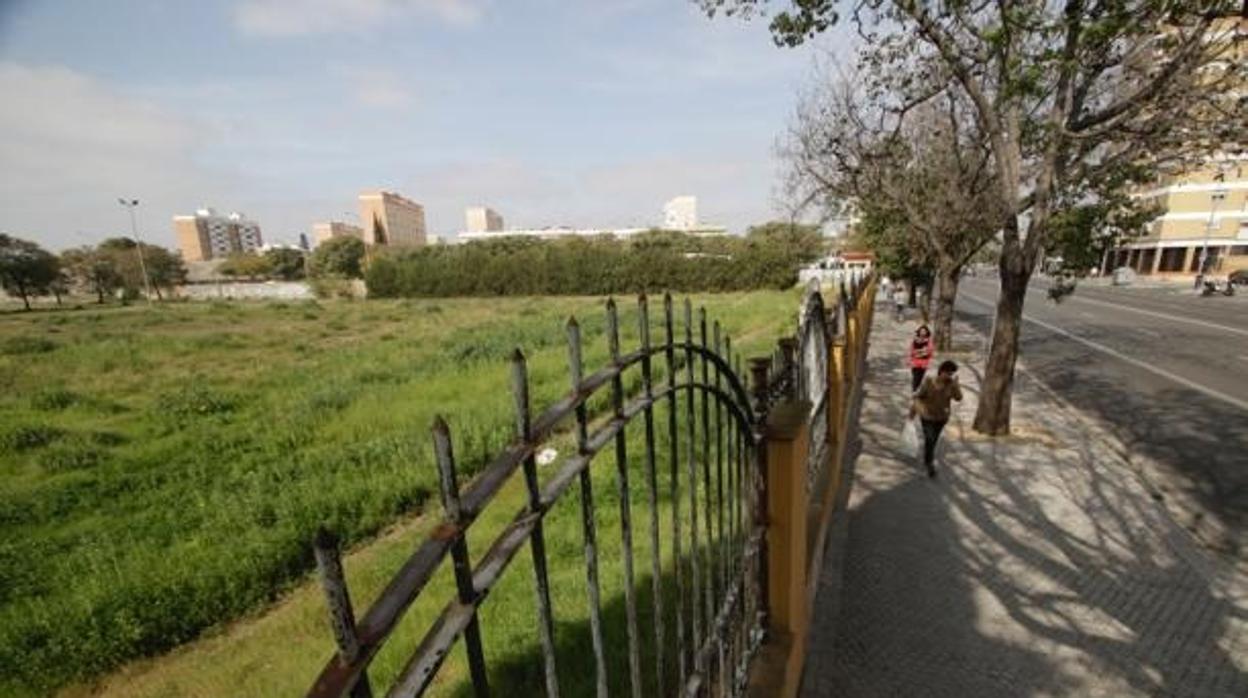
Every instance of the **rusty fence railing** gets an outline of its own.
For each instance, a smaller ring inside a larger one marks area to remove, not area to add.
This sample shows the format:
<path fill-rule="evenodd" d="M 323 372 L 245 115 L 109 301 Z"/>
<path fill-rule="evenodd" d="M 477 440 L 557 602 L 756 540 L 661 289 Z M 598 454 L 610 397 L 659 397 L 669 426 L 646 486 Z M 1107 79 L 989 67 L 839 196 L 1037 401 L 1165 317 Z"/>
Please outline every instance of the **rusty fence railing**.
<path fill-rule="evenodd" d="M 800 583 L 809 587 L 812 558 L 806 535 L 811 510 L 817 525 L 826 526 L 827 511 L 812 504 L 830 499 L 823 492 L 839 473 L 855 366 L 861 366 L 869 317 L 870 277 L 849 278 L 830 311 L 814 289 L 803 297 L 798 336 L 780 339 L 772 355 L 748 359 L 749 382 L 730 338 L 686 300 L 680 337 L 671 296 L 664 296 L 661 342 L 653 343 L 647 298 L 638 299 L 638 347 L 625 353 L 620 344 L 619 312 L 613 300 L 606 304 L 607 365 L 586 375 L 580 327 L 574 318 L 567 323 L 569 392 L 535 416 L 530 405 L 528 366 L 519 348 L 510 357 L 516 426 L 513 441 L 462 489 L 449 426 L 440 416 L 432 427 L 444 519 L 416 549 L 360 619 L 356 620 L 334 536 L 326 530 L 317 535 L 315 553 L 337 649 L 307 693 L 311 697 L 373 696 L 368 668 L 417 597 L 435 592 L 429 581 L 450 562 L 455 588 L 385 693 L 391 696 L 424 695 L 455 643 L 462 641 L 473 694 L 515 695 L 514 687 L 491 687 L 491 666 L 483 645 L 482 605 L 523 547 L 529 547 L 543 691 L 549 696 L 561 695 L 557 634 L 560 611 L 552 602 L 546 514 L 573 489 L 579 499 L 582 579 L 588 614 L 594 692 L 601 697 L 617 691 L 639 698 L 653 686 L 660 695 L 742 695 L 760 680 L 755 655 L 776 634 L 790 636 L 794 558 L 801 561 Z M 591 473 L 596 454 L 613 452 L 622 567 L 627 671 L 609 677 L 608 649 L 602 609 L 594 482 Z M 468 532 L 475 521 L 517 472 L 524 478 L 525 503 L 475 562 L 468 551 Z M 538 451 L 568 430 L 576 448 L 550 475 L 537 468 Z M 641 627 L 634 550 L 649 548 L 649 627 Z M 631 468 L 625 428 L 638 419 L 644 431 L 641 469 Z M 635 542 L 635 512 L 644 511 L 645 544 Z M 800 542 L 787 523 L 796 510 L 802 518 Z M 641 374 L 637 390 L 625 390 L 627 371 Z M 802 493 L 795 504 L 780 490 Z M 606 406 L 591 412 L 599 394 Z M 776 427 L 788 419 L 799 428 Z M 643 482 L 629 480 L 640 471 Z"/>

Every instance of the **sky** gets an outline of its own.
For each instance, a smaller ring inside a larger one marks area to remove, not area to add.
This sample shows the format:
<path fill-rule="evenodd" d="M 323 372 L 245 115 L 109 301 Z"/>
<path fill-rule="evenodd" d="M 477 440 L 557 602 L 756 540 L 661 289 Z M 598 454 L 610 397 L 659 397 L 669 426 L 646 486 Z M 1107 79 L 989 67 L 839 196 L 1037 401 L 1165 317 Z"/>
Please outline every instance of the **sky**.
<path fill-rule="evenodd" d="M 129 220 L 117 197 L 138 198 L 139 231 L 146 241 L 173 247 L 172 217 L 205 206 L 243 212 L 260 223 L 266 242 L 293 242 L 317 220 L 354 220 L 358 192 L 384 187 L 423 204 L 430 233 L 448 238 L 463 227 L 465 206 L 486 204 L 503 214 L 508 227 L 649 225 L 660 221 L 663 202 L 679 194 L 697 195 L 700 219 L 737 230 L 784 214 L 774 147 L 818 58 L 837 49 L 837 33 L 798 50 L 774 47 L 763 20 L 709 19 L 689 0 L 88 0 L 0 0 L 0 230 L 60 250 L 129 231 Z"/>

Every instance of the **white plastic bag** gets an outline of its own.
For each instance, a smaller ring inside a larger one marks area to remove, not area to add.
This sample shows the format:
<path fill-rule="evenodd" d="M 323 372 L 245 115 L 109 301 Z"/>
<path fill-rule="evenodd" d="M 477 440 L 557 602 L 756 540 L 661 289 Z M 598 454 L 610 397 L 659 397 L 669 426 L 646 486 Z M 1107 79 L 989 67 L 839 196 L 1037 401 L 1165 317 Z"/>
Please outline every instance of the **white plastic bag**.
<path fill-rule="evenodd" d="M 921 444 L 921 438 L 919 434 L 918 419 L 906 419 L 901 431 L 901 440 L 904 447 L 910 452 L 916 452 Z"/>

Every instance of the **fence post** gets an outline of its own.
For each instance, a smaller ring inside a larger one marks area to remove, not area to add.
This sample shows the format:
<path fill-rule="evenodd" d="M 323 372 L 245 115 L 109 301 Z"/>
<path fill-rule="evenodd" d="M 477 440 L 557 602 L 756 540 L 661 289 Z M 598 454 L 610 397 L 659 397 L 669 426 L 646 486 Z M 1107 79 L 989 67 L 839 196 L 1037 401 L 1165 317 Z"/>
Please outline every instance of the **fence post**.
<path fill-rule="evenodd" d="M 767 515 L 766 579 L 768 618 L 768 643 L 759 659 L 760 669 L 751 678 L 751 694 L 786 697 L 795 696 L 800 683 L 809 621 L 807 549 L 809 503 L 806 490 L 806 463 L 808 454 L 811 404 L 803 400 L 787 400 L 774 406 L 768 414 L 764 425 L 766 466 L 764 471 Z"/>
<path fill-rule="evenodd" d="M 846 362 L 846 345 L 844 336 L 837 336 L 832 340 L 829 352 L 827 410 L 829 440 L 835 445 L 832 450 L 834 478 L 839 478 L 842 448 L 846 438 L 844 417 L 846 404 L 847 384 L 845 372 Z M 832 482 L 833 489 L 837 486 Z"/>
<path fill-rule="evenodd" d="M 336 536 L 323 526 L 317 532 L 314 544 L 314 555 L 329 612 L 330 620 L 337 648 L 338 660 L 344 664 L 352 663 L 359 657 L 360 647 L 353 609 L 340 557 L 339 542 Z M 351 690 L 351 698 L 370 698 L 372 694 L 367 674 L 363 672 Z"/>

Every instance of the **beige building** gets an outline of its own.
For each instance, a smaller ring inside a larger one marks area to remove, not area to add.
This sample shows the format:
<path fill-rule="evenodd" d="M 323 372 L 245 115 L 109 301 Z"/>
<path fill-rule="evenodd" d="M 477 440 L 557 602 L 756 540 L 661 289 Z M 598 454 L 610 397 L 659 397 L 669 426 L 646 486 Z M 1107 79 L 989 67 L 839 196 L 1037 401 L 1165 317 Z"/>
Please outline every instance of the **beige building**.
<path fill-rule="evenodd" d="M 372 245 L 418 246 L 426 244 L 426 225 L 423 207 L 396 193 L 380 191 L 362 193 L 359 197 L 359 207 L 364 243 Z"/>
<path fill-rule="evenodd" d="M 1177 174 L 1164 174 L 1136 195 L 1163 211 L 1161 215 L 1150 223 L 1144 235 L 1106 254 L 1102 267 L 1103 272 L 1122 267 L 1130 267 L 1140 274 L 1191 277 L 1203 271 L 1216 277 L 1237 269 L 1248 268 L 1248 143 L 1243 142 L 1242 121 L 1238 132 L 1210 133 L 1210 138 L 1220 142 L 1219 151 L 1199 166 Z M 1232 16 L 1220 19 L 1214 26 L 1214 41 L 1227 42 L 1223 62 L 1242 62 L 1248 60 L 1248 17 Z M 1232 102 L 1244 94 L 1242 88 L 1224 95 Z"/>
<path fill-rule="evenodd" d="M 489 207 L 468 207 L 466 211 L 466 232 L 498 232 L 504 230 L 504 222 L 502 216 Z"/>
<path fill-rule="evenodd" d="M 263 244 L 259 223 L 246 218 L 242 213 L 235 212 L 227 216 L 221 215 L 211 208 L 202 208 L 193 215 L 179 215 L 173 217 L 174 230 L 183 259 L 189 263 L 227 257 L 233 254 L 258 251 Z"/>
<path fill-rule="evenodd" d="M 328 222 L 315 223 L 312 227 L 312 235 L 314 243 L 317 246 L 333 238 L 348 237 L 364 240 L 364 233 L 362 227 L 339 221 L 330 221 Z"/>
<path fill-rule="evenodd" d="M 1177 176 L 1160 178 L 1155 187 L 1141 194 L 1165 212 L 1150 224 L 1144 236 L 1108 254 L 1103 271 L 1125 266 L 1145 275 L 1191 276 L 1201 272 L 1202 262 L 1207 273 L 1219 275 L 1241 268 L 1248 268 L 1248 154 L 1214 159 L 1204 168 Z"/>

